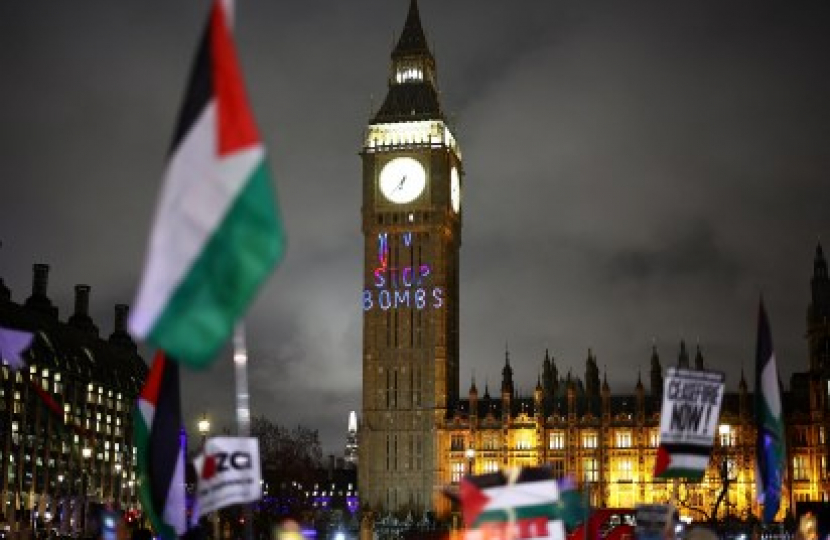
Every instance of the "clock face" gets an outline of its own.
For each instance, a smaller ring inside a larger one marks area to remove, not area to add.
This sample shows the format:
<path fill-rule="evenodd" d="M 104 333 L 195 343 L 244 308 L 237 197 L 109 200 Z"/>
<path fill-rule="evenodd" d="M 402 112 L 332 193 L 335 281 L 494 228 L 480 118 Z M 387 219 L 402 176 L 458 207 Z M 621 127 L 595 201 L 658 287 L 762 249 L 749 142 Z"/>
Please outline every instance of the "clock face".
<path fill-rule="evenodd" d="M 452 167 L 450 173 L 450 198 L 452 207 L 454 212 L 458 213 L 460 209 L 460 200 L 461 194 L 459 173 L 456 167 Z"/>
<path fill-rule="evenodd" d="M 397 157 L 385 164 L 382 169 L 379 176 L 379 187 L 386 198 L 391 202 L 398 204 L 408 203 L 416 199 L 424 190 L 426 186 L 426 172 L 422 164 L 416 159 L 409 157 Z"/>

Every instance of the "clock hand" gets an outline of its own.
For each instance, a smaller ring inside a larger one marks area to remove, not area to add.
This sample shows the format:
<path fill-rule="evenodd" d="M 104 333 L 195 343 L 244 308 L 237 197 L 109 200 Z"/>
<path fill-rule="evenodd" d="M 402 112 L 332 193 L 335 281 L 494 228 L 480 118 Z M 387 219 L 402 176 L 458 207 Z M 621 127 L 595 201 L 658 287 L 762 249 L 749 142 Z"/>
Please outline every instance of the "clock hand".
<path fill-rule="evenodd" d="M 403 188 L 404 185 L 407 178 L 407 177 L 408 176 L 404 175 L 399 183 L 393 191 L 397 191 Z"/>

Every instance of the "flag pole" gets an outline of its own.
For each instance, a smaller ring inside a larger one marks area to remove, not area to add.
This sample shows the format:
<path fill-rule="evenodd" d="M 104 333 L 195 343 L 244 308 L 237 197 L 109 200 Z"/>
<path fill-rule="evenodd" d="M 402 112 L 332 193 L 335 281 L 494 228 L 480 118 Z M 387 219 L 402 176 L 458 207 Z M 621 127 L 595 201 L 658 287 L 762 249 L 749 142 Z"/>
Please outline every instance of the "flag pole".
<path fill-rule="evenodd" d="M 248 360 L 246 342 L 244 323 L 240 321 L 235 325 L 233 339 L 234 349 L 233 354 L 235 369 L 236 395 L 236 409 L 237 431 L 239 436 L 246 437 L 250 435 L 250 412 L 248 382 L 247 365 Z"/>
<path fill-rule="evenodd" d="M 241 437 L 250 437 L 250 402 L 247 367 L 248 359 L 244 324 L 240 319 L 234 327 L 233 342 L 233 354 L 235 371 L 236 405 L 237 435 Z M 251 504 L 243 504 L 243 511 L 246 540 L 253 540 L 252 516 Z"/>

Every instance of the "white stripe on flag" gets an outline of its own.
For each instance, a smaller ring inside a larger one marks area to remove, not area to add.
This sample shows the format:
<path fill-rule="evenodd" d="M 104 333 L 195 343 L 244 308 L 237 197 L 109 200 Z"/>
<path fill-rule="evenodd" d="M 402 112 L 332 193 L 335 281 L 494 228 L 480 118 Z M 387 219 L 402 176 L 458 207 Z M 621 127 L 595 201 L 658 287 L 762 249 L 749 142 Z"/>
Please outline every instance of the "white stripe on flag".
<path fill-rule="evenodd" d="M 508 485 L 483 489 L 484 494 L 490 498 L 485 510 L 491 510 L 511 508 L 519 506 L 530 506 L 558 500 L 559 496 L 558 486 L 555 480 L 544 480 L 542 481 L 522 482 Z"/>
<path fill-rule="evenodd" d="M 140 412 L 143 419 L 144 424 L 149 432 L 150 427 L 152 423 L 155 411 L 155 406 L 146 400 L 146 399 L 140 398 L 138 400 L 138 408 Z"/>
<path fill-rule="evenodd" d="M 777 365 L 774 352 L 772 353 L 764 366 L 761 379 L 762 385 L 762 394 L 766 402 L 770 412 L 777 421 L 781 416 L 781 406 L 779 390 L 779 385 Z"/>
<path fill-rule="evenodd" d="M 677 454 L 673 453 L 671 456 L 671 461 L 667 470 L 678 469 L 691 469 L 705 471 L 708 465 L 709 460 L 709 456 L 703 456 L 691 454 Z"/>
<path fill-rule="evenodd" d="M 184 480 L 185 476 L 184 469 L 184 449 L 180 448 L 177 460 L 175 472 L 171 483 L 169 487 L 165 506 L 163 512 L 163 521 L 173 527 L 176 531 L 178 535 L 183 535 L 187 529 L 186 518 L 185 487 Z"/>

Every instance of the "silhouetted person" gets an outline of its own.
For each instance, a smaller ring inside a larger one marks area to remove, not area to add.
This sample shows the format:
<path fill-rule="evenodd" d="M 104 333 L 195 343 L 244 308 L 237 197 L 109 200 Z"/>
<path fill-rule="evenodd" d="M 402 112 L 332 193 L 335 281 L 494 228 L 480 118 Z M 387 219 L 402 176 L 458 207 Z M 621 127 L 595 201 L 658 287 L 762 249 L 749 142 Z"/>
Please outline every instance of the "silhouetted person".
<path fill-rule="evenodd" d="M 134 530 L 132 535 L 131 540 L 153 540 L 153 536 L 150 530 L 146 528 L 142 527 L 143 528 L 138 528 Z"/>

